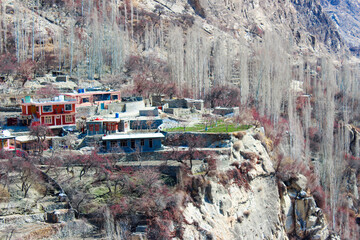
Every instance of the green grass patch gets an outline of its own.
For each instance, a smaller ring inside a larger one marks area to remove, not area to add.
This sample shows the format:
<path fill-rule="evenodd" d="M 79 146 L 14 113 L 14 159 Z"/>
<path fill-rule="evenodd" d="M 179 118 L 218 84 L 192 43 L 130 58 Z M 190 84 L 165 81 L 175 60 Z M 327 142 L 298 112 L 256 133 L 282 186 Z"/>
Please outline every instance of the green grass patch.
<path fill-rule="evenodd" d="M 200 132 L 219 133 L 234 132 L 247 130 L 253 126 L 251 125 L 241 125 L 232 123 L 218 122 L 218 124 L 211 124 L 213 125 L 202 123 L 204 124 L 199 124 L 189 127 L 179 127 L 167 129 L 165 129 L 165 131 L 172 132 Z"/>

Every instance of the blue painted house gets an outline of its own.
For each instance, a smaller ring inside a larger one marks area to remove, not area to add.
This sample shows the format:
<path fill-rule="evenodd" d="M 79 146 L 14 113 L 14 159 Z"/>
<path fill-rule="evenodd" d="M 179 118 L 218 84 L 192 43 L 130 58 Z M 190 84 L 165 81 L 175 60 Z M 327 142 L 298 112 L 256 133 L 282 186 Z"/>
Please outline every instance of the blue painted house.
<path fill-rule="evenodd" d="M 161 141 L 165 138 L 164 134 L 160 133 L 132 133 L 128 134 L 115 134 L 102 137 L 102 140 L 105 144 L 105 148 L 107 152 L 116 151 L 133 152 L 137 151 L 144 152 L 149 152 L 161 149 L 162 145 Z"/>

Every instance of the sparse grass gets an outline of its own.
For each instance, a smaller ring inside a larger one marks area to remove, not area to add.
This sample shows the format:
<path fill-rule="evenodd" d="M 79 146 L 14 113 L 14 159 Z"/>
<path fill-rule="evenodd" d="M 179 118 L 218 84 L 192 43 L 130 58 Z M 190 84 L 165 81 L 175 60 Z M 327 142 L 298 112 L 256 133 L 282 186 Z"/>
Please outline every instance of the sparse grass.
<path fill-rule="evenodd" d="M 198 172 L 193 174 L 193 176 L 204 175 L 206 174 L 206 171 L 201 171 L 203 172 Z"/>
<path fill-rule="evenodd" d="M 213 133 L 234 132 L 247 130 L 253 126 L 251 125 L 241 125 L 233 123 L 227 123 L 223 121 L 220 121 L 216 124 L 207 124 L 203 123 L 199 124 L 189 127 L 180 127 L 165 129 L 165 131 L 172 132 L 205 132 Z"/>
<path fill-rule="evenodd" d="M 90 189 L 91 193 L 97 198 L 102 197 L 109 192 L 108 188 L 104 187 L 105 186 L 102 186 L 98 187 L 94 187 Z"/>

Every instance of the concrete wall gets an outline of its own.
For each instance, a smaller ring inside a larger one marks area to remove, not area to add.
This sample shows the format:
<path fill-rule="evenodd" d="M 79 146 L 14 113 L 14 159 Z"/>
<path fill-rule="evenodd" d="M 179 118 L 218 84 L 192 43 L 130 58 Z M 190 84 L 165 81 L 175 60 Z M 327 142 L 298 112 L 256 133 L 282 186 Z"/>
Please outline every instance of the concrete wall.
<path fill-rule="evenodd" d="M 162 96 L 151 96 L 151 105 L 154 106 L 161 106 L 162 104 Z"/>
<path fill-rule="evenodd" d="M 161 119 L 154 119 L 152 120 L 130 120 L 130 129 L 137 130 L 155 129 L 157 129 L 163 122 L 163 120 Z"/>
<path fill-rule="evenodd" d="M 147 109 L 139 110 L 140 117 L 141 116 L 158 116 L 159 114 L 159 112 L 157 108 L 153 108 L 155 109 Z"/>
<path fill-rule="evenodd" d="M 227 141 L 231 139 L 231 134 L 225 133 L 199 133 L 187 132 L 183 133 L 175 132 L 169 132 L 166 134 L 166 138 L 163 145 L 168 146 L 193 146 L 194 144 L 194 140 L 196 140 L 196 147 L 210 147 L 213 143 L 223 141 Z"/>
<path fill-rule="evenodd" d="M 188 101 L 187 104 L 188 108 L 194 108 L 201 111 L 204 109 L 204 102 L 202 101 Z"/>
<path fill-rule="evenodd" d="M 235 115 L 239 115 L 239 107 L 234 107 L 230 108 L 216 108 L 214 109 L 213 114 L 222 115 L 222 116 L 233 113 Z"/>
<path fill-rule="evenodd" d="M 107 105 L 107 108 L 109 112 L 121 112 L 125 111 L 125 103 L 121 102 L 117 103 L 111 103 Z"/>
<path fill-rule="evenodd" d="M 164 108 L 163 112 L 164 111 L 166 113 L 172 114 L 176 116 L 179 116 L 184 114 L 188 114 L 190 113 L 190 109 L 186 108 Z"/>
<path fill-rule="evenodd" d="M 86 106 L 82 107 L 76 107 L 77 117 L 81 116 L 88 117 L 93 116 L 96 112 L 97 106 Z"/>
<path fill-rule="evenodd" d="M 145 108 L 145 104 L 144 101 L 138 101 L 136 102 L 126 102 L 125 105 L 125 109 L 123 109 L 127 112 L 137 112 L 141 109 Z"/>
<path fill-rule="evenodd" d="M 164 100 L 164 102 L 162 103 L 168 104 L 169 108 L 188 108 L 187 103 L 188 102 L 184 99 L 172 99 L 168 100 Z"/>

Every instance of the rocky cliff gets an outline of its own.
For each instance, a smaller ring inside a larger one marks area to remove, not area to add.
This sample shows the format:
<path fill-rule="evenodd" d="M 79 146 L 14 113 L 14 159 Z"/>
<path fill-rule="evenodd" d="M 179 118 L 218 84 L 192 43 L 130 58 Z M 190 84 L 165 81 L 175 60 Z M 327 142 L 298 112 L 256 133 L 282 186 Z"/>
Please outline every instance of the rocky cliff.
<path fill-rule="evenodd" d="M 314 199 L 307 191 L 307 179 L 302 175 L 297 175 L 285 183 L 277 179 L 271 159 L 262 143 L 253 137 L 260 133 L 249 132 L 240 140 L 236 138 L 232 138 L 232 154 L 230 159 L 225 159 L 218 163 L 218 175 L 211 177 L 206 177 L 199 187 L 199 200 L 196 204 L 188 203 L 183 210 L 184 220 L 184 239 L 290 239 L 287 237 L 295 237 L 301 239 L 332 239 L 327 228 L 327 221 L 322 210 L 317 205 Z M 233 173 L 238 171 L 241 176 L 234 177 Z"/>
<path fill-rule="evenodd" d="M 360 47 L 360 42 L 359 38 L 360 34 L 360 18 L 359 14 L 360 10 L 360 1 L 356 0 L 320 0 L 321 4 L 324 10 L 336 25 L 339 32 L 341 36 L 351 48 L 355 50 L 358 47 Z"/>

